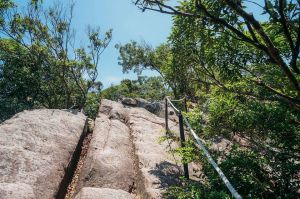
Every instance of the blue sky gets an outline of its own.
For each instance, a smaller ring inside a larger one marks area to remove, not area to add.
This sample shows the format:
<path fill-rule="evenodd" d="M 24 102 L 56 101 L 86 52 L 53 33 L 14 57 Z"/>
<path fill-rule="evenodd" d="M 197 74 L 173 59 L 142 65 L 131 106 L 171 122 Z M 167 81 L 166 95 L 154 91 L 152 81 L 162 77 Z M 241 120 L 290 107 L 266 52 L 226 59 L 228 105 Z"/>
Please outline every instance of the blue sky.
<path fill-rule="evenodd" d="M 114 46 L 119 43 L 124 44 L 130 42 L 130 40 L 141 41 L 145 41 L 154 47 L 166 41 L 167 38 L 171 30 L 172 22 L 172 16 L 150 11 L 142 12 L 133 4 L 131 0 L 75 0 L 75 7 L 74 12 L 73 27 L 77 32 L 76 36 L 78 45 L 86 43 L 86 28 L 89 24 L 93 27 L 100 27 L 103 33 L 110 28 L 113 29 L 113 38 L 110 45 L 102 55 L 98 69 L 99 73 L 98 79 L 102 82 L 105 89 L 112 84 L 116 84 L 125 78 L 135 79 L 136 75 L 132 73 L 127 74 L 123 74 L 121 66 L 118 65 L 118 51 Z M 262 11 L 253 5 L 248 10 L 257 14 Z M 54 2 L 54 0 L 45 0 L 43 1 L 46 6 Z M 20 0 L 15 0 L 16 3 L 25 5 L 24 4 L 29 1 Z M 143 75 L 158 75 L 157 73 L 148 71 Z M 56 1 L 65 3 L 70 0 L 56 0 Z M 260 4 L 263 0 L 258 0 Z"/>
<path fill-rule="evenodd" d="M 133 74 L 123 74 L 121 66 L 118 65 L 117 56 L 118 58 L 118 51 L 114 47 L 116 43 L 120 43 L 124 44 L 132 40 L 140 41 L 143 40 L 150 44 L 154 47 L 166 41 L 171 29 L 172 23 L 172 16 L 150 11 L 142 12 L 129 0 L 77 0 L 74 15 L 74 23 L 75 27 L 78 32 L 78 38 L 84 38 L 84 31 L 87 24 L 94 26 L 99 26 L 103 31 L 112 28 L 113 30 L 113 39 L 110 46 L 102 56 L 99 68 L 99 78 L 105 87 L 109 86 L 113 83 L 115 84 L 125 78 L 129 78 L 133 79 L 137 76 Z M 255 6 L 251 5 L 249 11 L 255 13 L 262 11 Z M 158 75 L 157 73 L 151 72 L 146 72 L 146 75 Z M 257 0 L 260 4 L 262 0 Z"/>
<path fill-rule="evenodd" d="M 73 0 L 75 4 L 73 22 L 73 27 L 76 31 L 77 45 L 84 45 L 87 40 L 86 31 L 88 25 L 95 27 L 100 27 L 102 33 L 110 29 L 113 29 L 113 37 L 109 47 L 105 51 L 102 55 L 98 69 L 99 73 L 98 79 L 103 83 L 104 88 L 108 87 L 112 84 L 117 84 L 124 78 L 136 79 L 136 75 L 132 73 L 126 74 L 122 74 L 122 67 L 118 63 L 118 51 L 115 47 L 115 44 L 124 44 L 130 42 L 131 40 L 140 41 L 145 41 L 154 47 L 166 41 L 171 29 L 172 21 L 172 17 L 169 15 L 165 15 L 154 12 L 143 12 L 136 7 L 130 0 Z M 47 6 L 51 5 L 54 1 L 65 4 L 70 0 L 43 0 L 44 5 Z M 24 6 L 29 0 L 15 0 L 16 5 Z M 158 73 L 150 71 L 148 71 L 142 75 L 158 75 Z"/>
<path fill-rule="evenodd" d="M 121 66 L 118 65 L 118 51 L 114 46 L 118 43 L 124 44 L 132 40 L 140 41 L 144 40 L 154 46 L 156 46 L 165 41 L 170 31 L 172 23 L 171 16 L 161 14 L 152 12 L 142 12 L 129 0 L 77 0 L 74 12 L 74 27 L 77 31 L 77 38 L 83 42 L 85 35 L 86 25 L 90 24 L 92 26 L 99 26 L 103 31 L 113 28 L 113 38 L 111 44 L 102 55 L 99 68 L 99 78 L 105 87 L 109 86 L 113 83 L 115 84 L 125 78 L 136 78 L 136 75 L 132 74 L 123 74 Z M 155 72 L 147 72 L 147 75 L 155 75 Z"/>

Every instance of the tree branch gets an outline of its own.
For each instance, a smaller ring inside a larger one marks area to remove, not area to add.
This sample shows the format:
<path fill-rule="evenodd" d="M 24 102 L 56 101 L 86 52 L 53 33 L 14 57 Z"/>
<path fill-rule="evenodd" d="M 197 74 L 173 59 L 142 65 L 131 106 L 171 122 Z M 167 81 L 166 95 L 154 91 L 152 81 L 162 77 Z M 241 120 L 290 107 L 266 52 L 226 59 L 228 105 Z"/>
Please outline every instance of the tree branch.
<path fill-rule="evenodd" d="M 297 36 L 295 44 L 294 49 L 292 52 L 292 58 L 290 64 L 291 66 L 297 74 L 300 74 L 299 68 L 298 68 L 297 64 L 297 60 L 299 55 L 300 47 L 300 15 L 299 13 L 298 20 L 298 25 Z"/>
<path fill-rule="evenodd" d="M 300 86 L 298 81 L 295 76 L 286 64 L 281 56 L 279 51 L 274 45 L 271 40 L 265 32 L 260 24 L 254 17 L 252 14 L 249 14 L 244 10 L 238 4 L 231 0 L 224 0 L 226 4 L 230 7 L 238 14 L 251 24 L 253 27 L 263 40 L 266 43 L 269 54 L 274 60 L 276 63 L 286 75 L 290 82 L 297 92 L 299 97 L 300 97 Z"/>

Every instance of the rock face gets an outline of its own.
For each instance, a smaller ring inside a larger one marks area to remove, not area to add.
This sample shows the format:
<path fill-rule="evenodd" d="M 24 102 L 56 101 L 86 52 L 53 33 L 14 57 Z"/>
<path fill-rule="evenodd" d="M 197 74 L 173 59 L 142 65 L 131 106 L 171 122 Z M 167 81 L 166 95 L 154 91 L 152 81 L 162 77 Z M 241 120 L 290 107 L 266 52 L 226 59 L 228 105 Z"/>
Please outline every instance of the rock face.
<path fill-rule="evenodd" d="M 113 190 L 122 190 L 130 196 L 129 192 L 132 192 L 134 184 L 134 175 L 135 177 L 134 169 L 133 152 L 132 143 L 130 139 L 130 129 L 125 125 L 126 117 L 126 113 L 123 109 L 122 105 L 118 103 L 110 101 L 106 101 L 100 108 L 100 112 L 95 122 L 95 127 L 87 156 L 82 171 L 78 190 L 82 189 L 76 198 L 85 199 L 93 198 L 98 194 L 104 198 L 109 198 L 109 191 L 104 188 L 110 188 Z M 85 191 L 91 189 L 91 187 L 97 188 L 91 192 Z M 110 198 L 119 198 L 115 196 Z M 121 191 L 113 191 L 117 193 Z M 120 197 L 123 196 L 121 192 Z"/>
<path fill-rule="evenodd" d="M 45 110 L 25 111 L 0 125 L 0 199 L 49 199 L 55 198 L 58 191 L 62 196 L 68 181 L 61 181 L 72 172 L 65 172 L 72 156 L 79 156 L 80 143 L 86 143 L 84 153 L 81 153 L 79 167 L 75 168 L 77 174 L 73 178 L 71 189 L 68 193 L 70 197 L 75 193 L 75 199 L 104 199 L 163 198 L 163 193 L 168 187 L 179 183 L 179 176 L 183 172 L 178 158 L 166 151 L 178 147 L 177 143 L 167 141 L 159 144 L 161 137 L 165 136 L 165 119 L 151 113 L 156 111 L 155 105 L 141 99 L 130 100 L 129 99 L 126 105 L 108 100 L 102 100 L 98 115 L 95 122 L 88 121 L 83 114 L 57 110 Z M 169 119 L 169 127 L 176 137 L 179 129 L 177 120 L 172 118 L 175 114 Z M 83 141 L 83 129 L 93 130 L 93 134 L 88 135 L 88 142 Z M 190 165 L 190 173 L 194 169 L 194 165 Z M 73 159 L 71 168 L 77 160 Z"/>
<path fill-rule="evenodd" d="M 28 199 L 43 198 L 47 199 L 54 198 L 58 190 L 61 181 L 65 173 L 65 170 L 76 147 L 85 126 L 86 117 L 81 113 L 71 113 L 66 111 L 56 110 L 43 110 L 25 111 L 16 115 L 12 118 L 6 121 L 0 125 L 0 199 Z"/>
<path fill-rule="evenodd" d="M 150 102 L 146 100 L 139 98 L 134 99 L 130 98 L 122 98 L 121 101 L 123 105 L 133 107 L 138 107 L 143 108 L 156 115 L 160 117 L 163 117 L 164 115 L 164 105 L 160 102 Z"/>
<path fill-rule="evenodd" d="M 118 120 L 109 120 L 106 115 L 100 114 L 95 124 L 95 128 L 89 149 L 89 150 L 82 173 L 84 177 L 82 180 L 82 187 L 93 187 L 108 188 L 121 189 L 128 192 L 133 185 L 134 172 L 133 168 L 132 149 L 130 138 L 129 130 L 127 126 Z"/>
<path fill-rule="evenodd" d="M 138 104 L 137 100 L 136 99 L 128 98 L 122 98 L 121 100 L 122 104 L 130 106 L 137 106 Z"/>
<path fill-rule="evenodd" d="M 176 158 L 166 152 L 169 146 L 168 143 L 159 144 L 159 138 L 165 135 L 164 126 L 164 119 L 157 116 L 142 108 L 125 107 L 119 103 L 107 100 L 102 100 L 99 114 L 95 123 L 95 128 L 89 151 L 81 173 L 79 185 L 77 189 L 78 193 L 75 199 L 89 199 L 95 198 L 95 194 L 105 197 L 118 199 L 119 195 L 107 196 L 109 192 L 115 193 L 120 191 L 128 193 L 131 198 L 162 198 L 164 190 L 169 186 L 178 182 L 178 177 L 181 170 L 180 166 L 176 165 Z M 178 127 L 175 122 L 170 121 L 169 126 L 176 131 Z M 121 198 L 129 198 L 123 194 Z M 113 189 L 107 192 L 107 188 Z"/>
<path fill-rule="evenodd" d="M 93 188 L 89 187 L 87 188 L 83 188 L 74 199 L 132 199 L 132 196 L 128 193 L 126 191 L 113 189 L 105 188 Z"/>
<path fill-rule="evenodd" d="M 164 124 L 164 119 L 154 115 L 144 109 L 137 108 L 128 110 L 129 114 L 128 122 L 132 131 L 133 140 L 135 147 L 138 160 L 140 175 L 141 179 L 139 179 L 141 186 L 138 191 L 140 196 L 143 198 L 162 198 L 162 194 L 169 186 L 177 184 L 181 170 L 180 166 L 176 163 L 178 159 L 167 152 L 169 147 L 175 148 L 174 144 L 170 145 L 166 142 L 159 144 L 159 139 L 165 135 Z M 178 132 L 178 126 L 169 120 L 169 126 L 176 132 Z"/>

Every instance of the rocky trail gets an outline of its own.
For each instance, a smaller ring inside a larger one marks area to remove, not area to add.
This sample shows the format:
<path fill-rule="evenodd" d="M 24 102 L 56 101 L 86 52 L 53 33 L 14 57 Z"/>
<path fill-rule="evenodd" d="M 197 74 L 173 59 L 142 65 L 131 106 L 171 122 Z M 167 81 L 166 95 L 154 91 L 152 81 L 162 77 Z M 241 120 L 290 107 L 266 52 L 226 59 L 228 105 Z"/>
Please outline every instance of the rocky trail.
<path fill-rule="evenodd" d="M 168 147 L 176 147 L 176 143 L 171 144 L 167 142 L 159 143 L 159 139 L 165 135 L 165 130 L 164 118 L 156 115 L 148 111 L 150 107 L 142 106 L 136 102 L 129 101 L 124 104 L 107 100 L 102 100 L 100 109 L 94 124 L 86 119 L 82 113 L 70 112 L 58 110 L 38 110 L 22 112 L 0 125 L 0 199 L 39 198 L 97 199 L 101 198 L 105 199 L 118 198 L 122 199 L 137 198 L 163 198 L 163 193 L 167 187 L 178 183 L 178 178 L 182 173 L 182 168 L 178 165 L 179 159 L 167 152 Z M 170 115 L 169 128 L 178 134 L 178 124 Z M 191 173 L 198 167 L 192 164 L 189 168 Z"/>

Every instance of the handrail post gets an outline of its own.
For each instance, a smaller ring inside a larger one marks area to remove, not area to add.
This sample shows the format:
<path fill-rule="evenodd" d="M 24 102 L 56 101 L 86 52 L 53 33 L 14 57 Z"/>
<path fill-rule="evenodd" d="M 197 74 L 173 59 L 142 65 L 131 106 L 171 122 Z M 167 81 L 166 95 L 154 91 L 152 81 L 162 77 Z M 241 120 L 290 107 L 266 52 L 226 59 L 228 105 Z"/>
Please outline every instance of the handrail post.
<path fill-rule="evenodd" d="M 168 101 L 166 96 L 165 101 L 165 125 L 166 133 L 167 135 L 169 131 L 168 122 Z"/>
<path fill-rule="evenodd" d="M 180 135 L 181 143 L 181 147 L 185 147 L 185 137 L 184 133 L 183 118 L 181 111 L 179 113 L 179 125 Z M 188 164 L 184 163 L 183 166 L 184 171 L 184 175 L 186 179 L 189 179 L 189 177 Z"/>
<path fill-rule="evenodd" d="M 184 101 L 185 111 L 188 112 L 187 100 L 185 96 Z"/>

